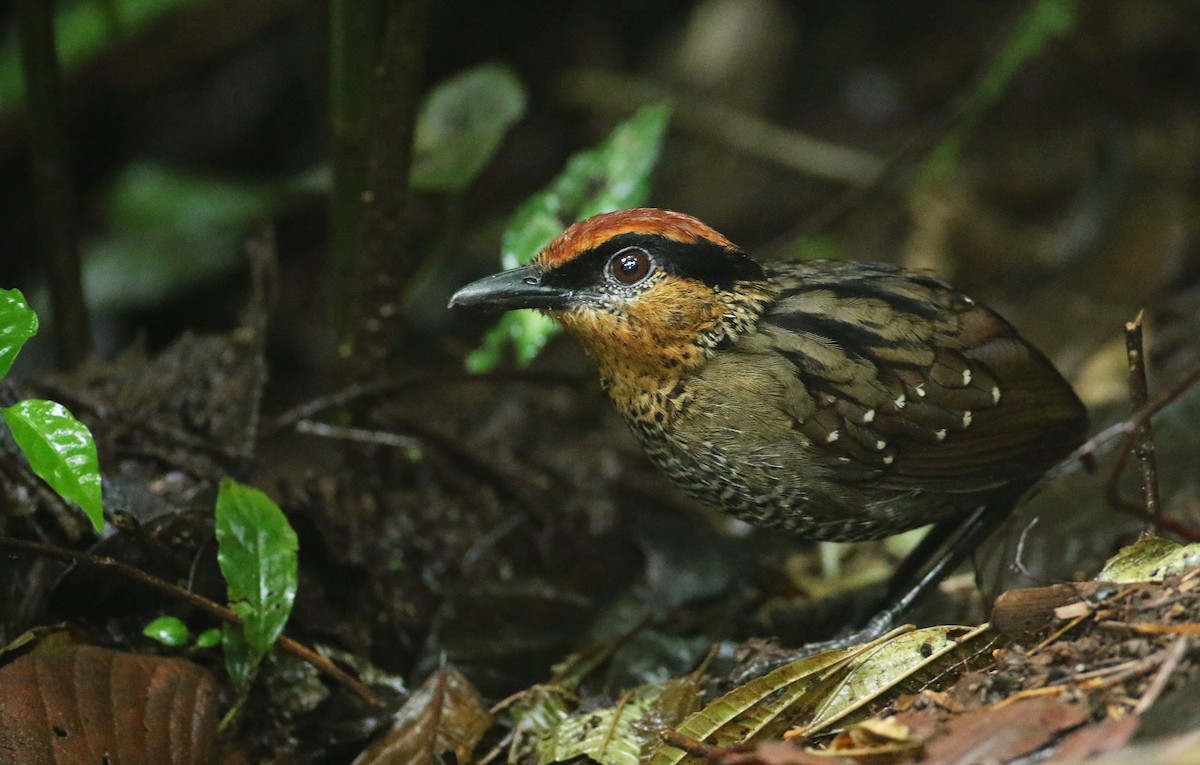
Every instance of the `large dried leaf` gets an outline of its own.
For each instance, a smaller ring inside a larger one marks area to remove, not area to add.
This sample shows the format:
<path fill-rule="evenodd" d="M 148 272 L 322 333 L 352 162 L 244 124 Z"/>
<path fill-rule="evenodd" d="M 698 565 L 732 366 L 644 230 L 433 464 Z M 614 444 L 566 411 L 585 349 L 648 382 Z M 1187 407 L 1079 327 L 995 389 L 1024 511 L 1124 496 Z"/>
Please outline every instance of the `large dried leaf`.
<path fill-rule="evenodd" d="M 794 661 L 728 692 L 677 726 L 676 731 L 686 737 L 718 746 L 732 746 L 762 735 L 765 729 L 774 721 L 791 714 L 796 706 L 804 701 L 807 693 L 831 672 L 835 672 L 861 649 L 844 649 L 826 652 Z M 699 763 L 697 758 L 689 757 L 681 750 L 663 744 L 656 748 L 648 761 L 653 765 L 675 765 L 682 762 Z"/>
<path fill-rule="evenodd" d="M 492 722 L 478 692 L 466 677 L 453 667 L 447 666 L 430 676 L 396 713 L 390 730 L 358 756 L 352 765 L 407 765 L 411 763 L 454 762 L 465 763 L 471 761 L 471 754 L 479 739 Z M 452 753 L 456 760 L 443 757 L 443 753 Z"/>
<path fill-rule="evenodd" d="M 803 736 L 826 730 L 909 679 L 927 676 L 927 670 L 943 665 L 948 661 L 965 667 L 964 653 L 976 651 L 975 642 L 988 632 L 987 625 L 974 629 L 957 626 L 936 626 L 913 631 L 876 645 L 854 656 L 834 682 L 823 688 L 823 698 L 802 730 Z"/>
<path fill-rule="evenodd" d="M 129 765 L 148 763 L 167 765 L 213 765 L 218 759 L 216 684 L 211 674 L 189 661 L 175 658 L 131 654 L 90 646 L 35 651 L 18 658 L 0 669 L 0 760 L 7 765 Z"/>
<path fill-rule="evenodd" d="M 727 693 L 675 728 L 683 736 L 723 748 L 779 735 L 797 719 L 806 720 L 802 735 L 826 729 L 901 686 L 922 685 L 945 669 L 946 664 L 959 662 L 965 651 L 978 652 L 978 647 L 971 643 L 987 628 L 938 627 L 915 630 L 903 628 L 863 646 L 823 653 L 793 662 Z M 651 765 L 699 764 L 700 760 L 665 744 L 658 747 L 650 761 Z"/>

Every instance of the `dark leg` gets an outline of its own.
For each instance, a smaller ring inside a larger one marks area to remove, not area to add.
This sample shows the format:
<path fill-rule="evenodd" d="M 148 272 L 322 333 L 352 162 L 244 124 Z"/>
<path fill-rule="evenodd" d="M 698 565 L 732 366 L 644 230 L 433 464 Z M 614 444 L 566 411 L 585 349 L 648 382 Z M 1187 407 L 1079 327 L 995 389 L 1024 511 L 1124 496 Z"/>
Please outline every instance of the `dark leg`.
<path fill-rule="evenodd" d="M 789 662 L 825 651 L 845 648 L 874 640 L 897 626 L 905 612 L 918 600 L 937 586 L 942 579 L 964 562 L 993 531 L 1005 521 L 1015 503 L 995 503 L 977 509 L 965 519 L 954 519 L 937 524 L 901 563 L 889 581 L 886 592 L 873 616 L 857 629 L 850 629 L 829 640 L 809 643 L 785 656 L 742 668 L 735 681 L 749 679 Z"/>

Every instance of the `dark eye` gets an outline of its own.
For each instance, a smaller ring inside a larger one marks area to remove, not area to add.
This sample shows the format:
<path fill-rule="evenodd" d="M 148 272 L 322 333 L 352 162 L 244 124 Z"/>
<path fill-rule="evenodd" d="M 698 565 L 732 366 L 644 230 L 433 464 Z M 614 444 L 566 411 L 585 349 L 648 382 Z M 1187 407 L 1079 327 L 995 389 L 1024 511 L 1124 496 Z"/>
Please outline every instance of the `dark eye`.
<path fill-rule="evenodd" d="M 634 247 L 629 247 L 615 254 L 610 261 L 608 266 L 610 274 L 619 282 L 626 285 L 632 285 L 642 280 L 648 276 L 652 267 L 652 260 L 650 255 L 644 250 Z"/>

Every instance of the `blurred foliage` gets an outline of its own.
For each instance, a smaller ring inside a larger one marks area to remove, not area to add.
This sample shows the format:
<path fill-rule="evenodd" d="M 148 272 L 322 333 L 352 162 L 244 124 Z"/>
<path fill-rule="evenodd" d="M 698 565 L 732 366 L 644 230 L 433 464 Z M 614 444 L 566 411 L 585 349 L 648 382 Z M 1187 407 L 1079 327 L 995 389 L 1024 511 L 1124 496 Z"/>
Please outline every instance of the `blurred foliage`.
<path fill-rule="evenodd" d="M 965 143 L 981 122 L 986 112 L 1001 100 L 1013 78 L 1031 58 L 1043 52 L 1050 42 L 1071 32 L 1075 27 L 1078 0 L 1036 0 L 1011 33 L 1007 35 L 1001 48 L 970 92 L 957 117 L 957 122 L 928 158 L 922 171 L 923 182 L 936 185 L 944 181 L 956 166 Z"/>
<path fill-rule="evenodd" d="M 560 174 L 546 189 L 531 197 L 517 210 L 503 236 L 501 261 L 504 268 L 514 268 L 532 259 L 571 223 L 603 212 L 644 206 L 648 200 L 651 173 L 658 161 L 669 116 L 669 108 L 661 105 L 641 108 L 633 117 L 616 127 L 600 146 L 574 154 Z M 467 356 L 467 369 L 473 372 L 486 372 L 498 365 L 504 346 L 512 343 L 521 366 L 530 363 L 558 328 L 549 319 L 532 311 L 513 311 L 505 314 L 485 336 L 482 346 Z"/>
<path fill-rule="evenodd" d="M 205 0 L 77 0 L 72 3 L 59 0 L 55 26 L 60 67 L 67 74 L 82 67 L 122 37 L 135 34 L 169 14 L 181 9 L 201 4 Z M 6 117 L 5 113 L 18 107 L 24 100 L 25 88 L 15 34 L 10 34 L 0 46 L 0 119 Z"/>
<path fill-rule="evenodd" d="M 523 116 L 526 108 L 526 96 L 523 86 L 511 69 L 497 64 L 485 64 L 460 73 L 438 84 L 424 99 L 417 120 L 411 181 L 414 187 L 425 190 L 455 193 L 464 191 L 493 156 L 508 129 Z"/>
<path fill-rule="evenodd" d="M 259 220 L 266 220 L 281 203 L 287 190 L 282 185 L 208 177 L 155 164 L 140 163 L 127 167 L 114 181 L 104 198 L 105 217 L 110 227 L 106 236 L 85 243 L 83 273 L 87 302 L 94 312 L 111 312 L 152 306 L 233 270 L 243 262 L 242 243 L 250 227 Z"/>

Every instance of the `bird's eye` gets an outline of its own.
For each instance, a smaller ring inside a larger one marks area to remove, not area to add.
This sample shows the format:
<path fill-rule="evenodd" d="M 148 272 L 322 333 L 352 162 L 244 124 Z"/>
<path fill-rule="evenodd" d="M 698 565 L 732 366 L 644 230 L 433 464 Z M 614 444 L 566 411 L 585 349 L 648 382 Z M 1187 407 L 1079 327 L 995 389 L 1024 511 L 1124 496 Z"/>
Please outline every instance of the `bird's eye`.
<path fill-rule="evenodd" d="M 636 247 L 629 247 L 615 254 L 609 262 L 609 271 L 613 278 L 624 285 L 633 285 L 646 278 L 652 269 L 652 259 L 648 252 Z"/>

